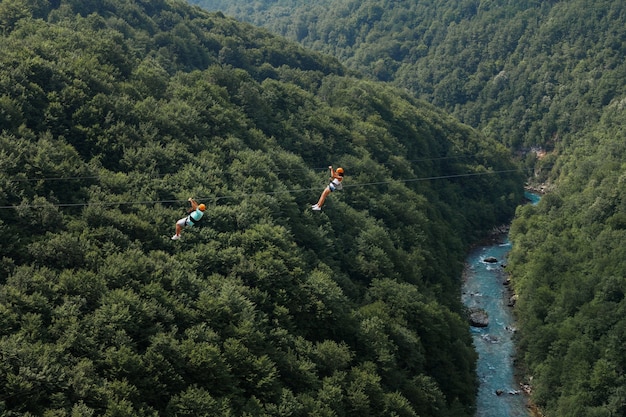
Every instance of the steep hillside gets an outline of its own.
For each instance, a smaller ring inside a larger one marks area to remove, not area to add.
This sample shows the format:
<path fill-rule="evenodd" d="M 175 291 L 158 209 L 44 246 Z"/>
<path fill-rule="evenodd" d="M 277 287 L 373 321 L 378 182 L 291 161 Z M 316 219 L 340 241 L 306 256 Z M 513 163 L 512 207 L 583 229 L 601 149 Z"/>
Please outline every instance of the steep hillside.
<path fill-rule="evenodd" d="M 540 162 L 529 156 L 527 163 L 536 167 L 537 179 L 551 182 L 551 191 L 537 207 L 523 207 L 512 227 L 514 249 L 508 266 L 518 295 L 519 347 L 534 388 L 533 397 L 546 416 L 625 416 L 624 310 L 626 266 L 624 260 L 626 217 L 624 136 L 626 84 L 626 3 L 604 0 L 489 2 L 480 1 L 438 2 L 333 0 L 310 3 L 296 2 L 194 0 L 196 4 L 219 9 L 297 40 L 310 47 L 334 54 L 346 65 L 374 78 L 390 81 L 439 106 L 511 148 L 541 146 L 550 151 Z"/>
<path fill-rule="evenodd" d="M 323 0 L 312 2 L 293 0 L 270 1 L 222 0 L 189 0 L 210 10 L 220 10 L 295 40 L 310 48 L 332 54 L 348 66 L 379 80 L 389 81 L 446 110 L 464 122 L 481 130 L 487 135 L 515 148 L 542 146 L 551 150 L 564 135 L 575 133 L 591 123 L 597 123 L 604 106 L 625 93 L 626 63 L 626 3 L 610 0 L 535 1 L 490 1 L 467 0 L 456 2 L 400 0 Z"/>
<path fill-rule="evenodd" d="M 176 1 L 40 1 L 11 0 L 0 2 L 0 238 L 0 408 L 5 415 L 228 416 L 236 415 L 415 416 L 472 416 L 475 390 L 475 356 L 460 302 L 460 271 L 465 248 L 480 232 L 509 219 L 521 198 L 521 176 L 505 148 L 431 106 L 389 86 L 350 77 L 337 60 L 310 51 L 254 27 Z M 344 190 L 333 193 L 320 213 L 309 209 L 328 182 L 328 164 L 346 169 Z M 186 214 L 189 196 L 208 206 L 201 223 L 184 229 L 181 240 L 171 241 L 175 222 Z"/>
<path fill-rule="evenodd" d="M 514 246 L 509 265 L 519 300 L 517 306 L 520 325 L 520 344 L 528 374 L 533 376 L 534 398 L 548 416 L 606 416 L 626 414 L 625 387 L 626 354 L 624 344 L 626 325 L 626 200 L 626 133 L 623 127 L 626 122 L 626 101 L 622 101 L 606 108 L 599 124 L 584 130 L 559 148 L 559 156 L 551 181 L 559 185 L 545 197 L 537 207 L 525 207 L 520 211 L 511 231 Z"/>

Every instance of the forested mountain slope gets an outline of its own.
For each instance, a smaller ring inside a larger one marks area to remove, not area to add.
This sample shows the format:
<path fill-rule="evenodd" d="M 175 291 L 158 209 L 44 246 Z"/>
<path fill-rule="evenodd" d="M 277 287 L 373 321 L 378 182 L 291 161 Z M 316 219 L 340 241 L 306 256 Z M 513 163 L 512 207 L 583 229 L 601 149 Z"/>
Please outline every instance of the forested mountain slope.
<path fill-rule="evenodd" d="M 520 346 L 529 375 L 533 375 L 534 399 L 542 408 L 546 416 L 609 416 L 626 415 L 626 346 L 626 196 L 626 97 L 606 108 L 599 123 L 570 138 L 558 148 L 560 154 L 550 180 L 559 186 L 544 197 L 537 207 L 526 206 L 520 209 L 511 230 L 513 245 L 509 266 L 519 298 L 517 307 L 520 324 Z"/>
<path fill-rule="evenodd" d="M 296 2 L 192 0 L 207 7 L 215 7 L 285 35 L 317 49 L 333 53 L 350 67 L 396 84 L 452 112 L 457 117 L 513 148 L 543 146 L 552 152 L 536 164 L 539 179 L 552 183 L 551 191 L 538 206 L 521 208 L 510 232 L 514 247 L 508 267 L 519 299 L 516 310 L 519 318 L 519 349 L 534 389 L 533 398 L 547 416 L 607 416 L 626 415 L 625 309 L 626 279 L 626 238 L 625 153 L 626 97 L 626 2 L 594 0 L 494 2 L 474 1 L 368 1 L 332 0 L 312 3 Z"/>
<path fill-rule="evenodd" d="M 612 0 L 520 1 L 498 1 L 330 0 L 307 2 L 296 0 L 189 0 L 210 10 L 220 10 L 300 42 L 305 46 L 332 54 L 348 66 L 377 79 L 389 81 L 446 110 L 464 122 L 480 129 L 487 135 L 515 148 L 541 146 L 551 149 L 560 138 L 598 121 L 603 107 L 625 93 L 626 65 L 626 3 Z"/>
<path fill-rule="evenodd" d="M 471 416 L 475 400 L 475 355 L 460 302 L 460 274 L 465 247 L 482 231 L 508 219 L 521 198 L 521 176 L 505 148 L 430 106 L 388 86 L 347 76 L 337 60 L 311 52 L 262 30 L 176 1 L 3 0 L 0 4 L 0 259 L 0 409 L 3 415 L 206 416 Z M 345 190 L 332 194 L 321 213 L 309 210 L 326 184 L 329 164 L 346 168 Z M 203 220 L 172 241 L 175 221 L 184 215 L 191 196 L 208 205 Z"/>
<path fill-rule="evenodd" d="M 490 2 L 480 1 L 369 1 L 333 0 L 313 2 L 286 1 L 192 0 L 204 6 L 218 8 L 292 38 L 307 46 L 334 54 L 348 66 L 376 78 L 392 82 L 437 105 L 512 148 L 543 146 L 552 152 L 536 165 L 540 180 L 550 181 L 552 190 L 538 206 L 521 208 L 511 230 L 514 249 L 508 266 L 518 295 L 519 347 L 534 388 L 533 397 L 546 416 L 607 416 L 626 415 L 626 386 L 624 361 L 626 272 L 624 248 L 626 244 L 625 148 L 626 52 L 626 2 L 594 0 Z"/>

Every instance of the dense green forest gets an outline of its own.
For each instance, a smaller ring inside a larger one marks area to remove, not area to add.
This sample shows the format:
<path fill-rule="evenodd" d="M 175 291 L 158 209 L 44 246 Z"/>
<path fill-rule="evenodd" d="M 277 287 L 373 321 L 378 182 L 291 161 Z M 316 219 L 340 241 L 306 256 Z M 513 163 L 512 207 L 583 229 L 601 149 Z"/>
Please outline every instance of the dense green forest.
<path fill-rule="evenodd" d="M 475 355 L 460 299 L 460 275 L 465 248 L 484 231 L 509 219 L 522 197 L 522 175 L 504 146 L 398 88 L 352 76 L 340 62 L 252 26 L 173 0 L 3 0 L 0 4 L 0 326 L 0 411 L 3 416 L 472 416 L 476 393 Z M 309 210 L 328 181 L 328 164 L 346 169 L 345 190 L 332 194 L 321 213 Z M 185 215 L 189 196 L 208 205 L 200 224 L 184 230 L 181 241 L 171 241 L 175 222 Z"/>
<path fill-rule="evenodd" d="M 626 246 L 625 146 L 626 54 L 626 3 L 606 0 L 530 1 L 382 1 L 322 0 L 315 2 L 295 1 L 191 0 L 207 8 L 218 9 L 298 41 L 308 47 L 334 55 L 348 67 L 376 79 L 387 81 L 446 110 L 466 123 L 515 150 L 544 147 L 549 155 L 538 161 L 531 154 L 526 162 L 537 170 L 536 181 L 547 181 L 550 191 L 537 207 L 521 207 L 512 228 L 513 251 L 508 268 L 519 299 L 517 306 L 520 359 L 533 386 L 533 398 L 545 416 L 626 416 L 625 342 Z"/>
<path fill-rule="evenodd" d="M 552 149 L 561 137 L 598 121 L 603 107 L 625 93 L 626 56 L 626 3 L 613 0 L 538 1 L 534 0 L 504 1 L 465 0 L 461 1 L 367 0 L 320 0 L 313 2 L 294 0 L 189 0 L 210 10 L 219 10 L 300 42 L 307 47 L 337 56 L 347 66 L 376 79 L 388 81 L 446 110 L 460 120 L 483 131 L 487 135 L 515 149 L 539 146 Z"/>
<path fill-rule="evenodd" d="M 511 230 L 513 245 L 509 265 L 519 297 L 517 304 L 520 328 L 519 346 L 529 374 L 533 376 L 533 398 L 543 408 L 545 416 L 611 416 L 626 415 L 626 285 L 626 144 L 626 98 L 607 106 L 599 123 L 573 136 L 559 148 L 560 156 L 551 178 L 559 186 L 544 197 L 538 207 L 528 206 L 521 207 Z"/>

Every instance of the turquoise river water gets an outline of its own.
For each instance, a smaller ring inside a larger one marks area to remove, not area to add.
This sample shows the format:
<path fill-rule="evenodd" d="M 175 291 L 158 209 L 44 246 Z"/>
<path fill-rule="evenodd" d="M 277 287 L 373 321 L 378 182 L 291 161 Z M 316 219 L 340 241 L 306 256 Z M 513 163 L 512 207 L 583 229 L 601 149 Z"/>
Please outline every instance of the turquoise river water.
<path fill-rule="evenodd" d="M 515 370 L 513 362 L 515 357 L 515 349 L 513 338 L 515 323 L 509 303 L 510 293 L 503 283 L 506 279 L 505 267 L 506 257 L 511 247 L 508 236 L 503 236 L 500 241 L 489 245 L 476 247 L 467 255 L 462 300 L 466 307 L 484 309 L 489 315 L 489 325 L 483 328 L 471 327 L 473 341 L 479 356 L 477 366 L 479 386 L 476 417 L 529 417 L 530 413 L 527 407 L 527 399 L 515 378 Z M 539 196 L 527 193 L 527 197 L 533 204 L 539 200 Z M 495 257 L 497 262 L 492 263 L 484 262 L 487 257 Z"/>

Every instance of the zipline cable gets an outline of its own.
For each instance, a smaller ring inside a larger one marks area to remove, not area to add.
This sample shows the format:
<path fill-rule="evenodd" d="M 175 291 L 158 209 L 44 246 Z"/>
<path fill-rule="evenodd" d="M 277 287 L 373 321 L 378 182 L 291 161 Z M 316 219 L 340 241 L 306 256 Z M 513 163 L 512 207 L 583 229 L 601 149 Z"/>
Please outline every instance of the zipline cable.
<path fill-rule="evenodd" d="M 69 203 L 45 204 L 21 205 L 10 205 L 0 206 L 0 209 L 14 209 L 54 207 L 64 208 L 69 207 L 103 206 L 165 204 L 171 204 L 185 202 L 188 200 L 151 200 L 147 201 L 129 201 L 107 202 Z M 445 179 L 491 175 L 520 172 L 519 168 L 504 170 L 445 175 L 402 179 L 395 179 L 384 181 L 350 184 L 345 184 L 343 188 L 352 188 L 388 184 L 402 182 L 402 183 Z M 287 194 L 314 191 L 319 191 L 321 187 L 314 188 L 292 189 L 277 191 L 246 193 L 240 193 L 228 196 L 222 196 L 200 197 L 196 200 L 204 201 L 234 199 L 246 198 L 255 196 Z"/>

